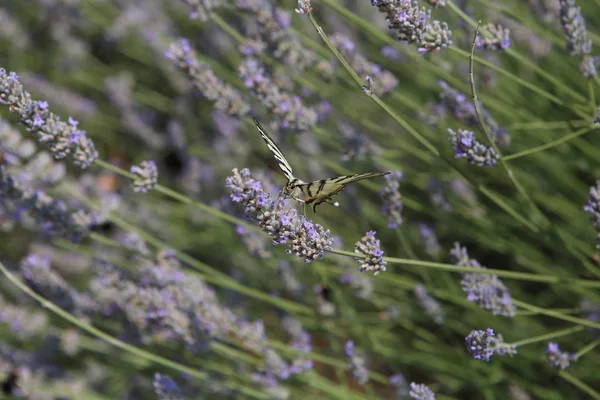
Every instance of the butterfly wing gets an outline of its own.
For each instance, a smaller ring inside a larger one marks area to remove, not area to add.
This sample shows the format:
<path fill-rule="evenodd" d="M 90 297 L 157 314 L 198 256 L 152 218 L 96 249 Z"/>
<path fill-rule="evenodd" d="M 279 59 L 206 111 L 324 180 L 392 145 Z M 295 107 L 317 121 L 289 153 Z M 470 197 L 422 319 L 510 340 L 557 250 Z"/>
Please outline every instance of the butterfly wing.
<path fill-rule="evenodd" d="M 382 176 L 390 174 L 390 172 L 376 172 L 372 173 L 364 173 L 331 178 L 298 185 L 304 195 L 306 204 L 313 204 L 313 211 L 316 211 L 316 206 L 324 202 L 331 203 L 331 197 L 336 194 L 342 191 L 347 184 L 361 180 Z"/>
<path fill-rule="evenodd" d="M 272 153 L 274 157 L 277 161 L 280 169 L 288 180 L 289 182 L 295 178 L 293 174 L 292 169 L 281 151 L 269 136 L 257 120 L 253 118 L 254 122 L 267 146 Z"/>

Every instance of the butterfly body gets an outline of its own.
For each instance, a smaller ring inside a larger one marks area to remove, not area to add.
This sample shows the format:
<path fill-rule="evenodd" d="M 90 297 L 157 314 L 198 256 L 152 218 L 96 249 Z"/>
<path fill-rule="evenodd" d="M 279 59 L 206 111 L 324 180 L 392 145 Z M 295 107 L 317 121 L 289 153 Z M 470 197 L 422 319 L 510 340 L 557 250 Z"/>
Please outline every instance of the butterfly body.
<path fill-rule="evenodd" d="M 383 172 L 365 173 L 341 176 L 309 182 L 305 182 L 294 176 L 291 167 L 283 155 L 281 151 L 267 134 L 258 121 L 253 119 L 263 139 L 273 154 L 274 158 L 278 161 L 279 167 L 288 181 L 285 186 L 282 193 L 284 197 L 290 197 L 305 204 L 312 205 L 314 212 L 319 204 L 326 203 L 336 205 L 331 198 L 333 195 L 337 194 L 343 190 L 347 184 L 363 179 L 367 179 L 390 174 L 390 172 Z"/>

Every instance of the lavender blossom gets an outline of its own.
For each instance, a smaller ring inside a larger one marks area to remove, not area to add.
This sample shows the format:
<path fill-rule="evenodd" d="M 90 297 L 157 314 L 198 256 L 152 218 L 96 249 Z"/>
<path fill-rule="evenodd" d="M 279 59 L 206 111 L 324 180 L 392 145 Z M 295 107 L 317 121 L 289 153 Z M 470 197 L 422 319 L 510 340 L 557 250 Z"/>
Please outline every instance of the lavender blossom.
<path fill-rule="evenodd" d="M 508 354 L 513 355 L 517 353 L 516 348 L 514 345 L 504 343 L 503 338 L 501 334 L 496 335 L 492 328 L 488 328 L 484 331 L 480 330 L 472 330 L 470 334 L 465 339 L 467 350 L 472 357 L 477 360 L 482 360 L 488 362 L 494 354 L 503 355 Z"/>
<path fill-rule="evenodd" d="M 390 384 L 393 384 L 395 394 L 397 399 L 404 399 L 408 397 L 410 389 L 407 381 L 403 374 L 399 373 L 394 375 L 390 377 Z"/>
<path fill-rule="evenodd" d="M 453 148 L 455 154 L 455 158 L 466 158 L 469 163 L 478 166 L 491 166 L 495 165 L 499 158 L 499 157 L 494 148 L 482 144 L 475 139 L 473 132 L 461 129 L 457 132 L 451 129 L 447 129 L 450 136 L 449 140 Z"/>
<path fill-rule="evenodd" d="M 372 81 L 372 88 L 375 94 L 381 95 L 389 93 L 397 87 L 398 81 L 392 73 L 383 69 L 378 65 L 370 62 L 364 55 L 360 53 L 355 44 L 347 37 L 339 33 L 335 33 L 329 37 L 331 42 L 338 50 L 344 58 L 362 79 L 370 78 Z"/>
<path fill-rule="evenodd" d="M 597 109 L 597 113 L 594 120 L 592 121 L 596 124 L 600 124 L 600 104 Z"/>
<path fill-rule="evenodd" d="M 427 182 L 426 188 L 425 188 L 429 196 L 431 203 L 438 209 L 445 212 L 449 212 L 453 208 L 446 195 L 446 190 L 444 186 L 438 180 L 434 178 L 430 178 Z"/>
<path fill-rule="evenodd" d="M 269 193 L 264 192 L 261 182 L 253 179 L 249 170 L 244 168 L 241 172 L 234 168 L 233 176 L 226 178 L 226 186 L 231 192 L 230 199 L 237 203 L 242 203 L 245 207 L 246 216 L 257 223 L 263 230 L 273 238 L 273 244 L 287 244 L 286 252 L 302 258 L 308 263 L 316 259 L 322 258 L 325 251 L 331 250 L 331 246 L 333 241 L 329 230 L 325 230 L 321 225 L 313 223 L 304 216 L 299 216 L 296 209 L 285 211 L 285 200 L 280 199 L 276 202 L 272 200 Z"/>
<path fill-rule="evenodd" d="M 28 91 L 25 90 L 14 72 L 7 73 L 4 68 L 0 68 L 0 104 L 8 106 L 10 112 L 17 114 L 20 122 L 52 153 L 55 159 L 61 159 L 72 153 L 74 164 L 84 169 L 90 165 L 99 156 L 92 141 L 86 137 L 85 131 L 78 129 L 78 122 L 70 117 L 67 123 L 61 121 L 59 117 L 49 110 L 48 101 L 33 101 Z"/>
<path fill-rule="evenodd" d="M 394 171 L 394 173 L 385 176 L 386 184 L 381 190 L 380 193 L 383 203 L 381 213 L 388 217 L 388 228 L 395 229 L 399 227 L 402 223 L 402 218 L 401 213 L 403 208 L 402 197 L 399 190 L 400 188 L 400 179 L 403 174 L 399 171 Z"/>
<path fill-rule="evenodd" d="M 600 250 L 600 180 L 596 181 L 596 186 L 592 186 L 589 191 L 588 196 L 587 204 L 583 207 L 584 211 L 590 213 L 590 220 L 597 233 L 596 240 L 596 248 Z"/>
<path fill-rule="evenodd" d="M 262 258 L 269 258 L 272 254 L 270 250 L 270 244 L 265 235 L 262 234 L 253 230 L 248 230 L 245 226 L 241 225 L 237 225 L 235 231 L 236 233 L 241 239 L 248 251 L 248 254 Z"/>
<path fill-rule="evenodd" d="M 480 36 L 479 34 L 476 39 L 475 47 L 490 51 L 502 51 L 507 49 L 510 45 L 510 30 L 500 25 L 495 25 L 491 23 L 482 27 Z"/>
<path fill-rule="evenodd" d="M 199 90 L 201 94 L 214 104 L 215 108 L 231 115 L 242 117 L 246 115 L 250 108 L 246 101 L 242 98 L 241 94 L 230 85 L 225 83 L 213 73 L 209 66 L 201 62 L 197 57 L 189 42 L 185 39 L 179 39 L 178 41 L 171 44 L 165 54 L 165 56 L 186 73 L 190 79 L 192 84 Z"/>
<path fill-rule="evenodd" d="M 417 42 L 418 52 L 422 55 L 437 50 L 445 48 L 452 44 L 451 37 L 451 32 L 448 28 L 446 23 L 431 20 L 431 11 L 424 8 L 419 8 L 417 2 L 409 0 L 372 0 L 371 4 L 377 7 L 379 11 L 386 14 L 386 21 L 388 24 L 388 29 L 397 31 L 397 35 L 398 40 L 410 43 Z"/>
<path fill-rule="evenodd" d="M 355 245 L 355 253 L 366 257 L 355 258 L 356 262 L 360 265 L 358 269 L 361 272 L 367 271 L 369 272 L 373 272 L 373 275 L 377 275 L 381 272 L 385 272 L 387 263 L 383 258 L 383 251 L 380 247 L 380 241 L 375 238 L 376 231 L 369 231 Z"/>
<path fill-rule="evenodd" d="M 479 127 L 479 123 L 473 103 L 468 96 L 451 87 L 445 82 L 440 80 L 438 84 L 442 89 L 440 96 L 440 105 L 449 112 L 452 113 L 459 123 L 473 127 Z M 481 103 L 479 105 L 482 112 L 483 120 L 495 144 L 500 148 L 506 148 L 510 143 L 510 138 L 505 129 L 501 128 L 488 112 L 484 109 Z"/>
<path fill-rule="evenodd" d="M 297 6 L 294 11 L 298 14 L 303 16 L 311 13 L 312 9 L 311 5 L 310 0 L 298 0 L 297 2 Z"/>
<path fill-rule="evenodd" d="M 355 353 L 354 344 L 353 340 L 348 340 L 345 345 L 345 353 L 348 359 L 350 369 L 354 377 L 360 385 L 364 385 L 369 381 L 368 375 L 368 371 L 365 365 L 366 363 L 364 357 L 360 356 Z"/>
<path fill-rule="evenodd" d="M 338 124 L 339 131 L 344 138 L 344 147 L 342 151 L 342 156 L 340 157 L 342 161 L 356 160 L 360 160 L 366 157 L 379 153 L 380 149 L 364 132 L 361 132 L 348 123 L 341 121 Z"/>
<path fill-rule="evenodd" d="M 434 392 L 429 389 L 426 385 L 422 384 L 418 384 L 414 382 L 411 382 L 410 387 L 409 398 L 416 400 L 435 400 L 435 396 Z"/>
<path fill-rule="evenodd" d="M 157 373 L 154 375 L 153 384 L 154 390 L 160 400 L 183 400 L 183 396 L 179 387 L 175 381 L 168 376 Z"/>
<path fill-rule="evenodd" d="M 570 362 L 578 360 L 575 354 L 560 351 L 558 344 L 553 342 L 549 342 L 547 346 L 546 353 L 547 362 L 551 368 L 559 369 L 563 370 L 570 366 Z"/>
<path fill-rule="evenodd" d="M 151 190 L 153 190 L 157 183 L 158 177 L 158 171 L 155 162 L 150 160 L 151 161 L 142 161 L 139 166 L 134 165 L 130 167 L 130 173 L 136 176 L 136 179 L 132 180 L 132 186 L 135 193 L 141 192 L 145 193 Z"/>
<path fill-rule="evenodd" d="M 446 6 L 447 4 L 447 0 L 426 0 L 426 2 L 435 8 L 442 8 Z"/>
<path fill-rule="evenodd" d="M 435 233 L 430 226 L 424 223 L 420 223 L 419 228 L 420 236 L 423 241 L 425 248 L 426 253 L 432 258 L 437 259 L 441 252 L 441 247 L 438 241 L 438 239 Z"/>
<path fill-rule="evenodd" d="M 4 203 L 8 200 L 12 201 L 17 207 L 19 214 L 26 212 L 31 217 L 36 221 L 43 232 L 47 234 L 61 236 L 65 237 L 73 241 L 78 241 L 87 234 L 92 221 L 87 218 L 83 218 L 86 214 L 82 211 L 78 214 L 68 212 L 66 205 L 62 202 L 54 199 L 42 191 L 23 187 L 21 183 L 7 172 L 4 166 L 0 164 L 0 198 Z M 20 215 L 16 216 L 20 219 Z"/>
<path fill-rule="evenodd" d="M 294 296 L 299 296 L 301 293 L 303 288 L 303 284 L 299 281 L 292 268 L 290 268 L 288 261 L 282 260 L 279 264 L 279 274 L 284 287 L 289 292 Z"/>
<path fill-rule="evenodd" d="M 587 31 L 580 7 L 575 7 L 575 0 L 559 0 L 560 6 L 560 19 L 567 42 L 567 46 L 566 50 L 568 55 L 580 57 L 580 70 L 586 78 L 592 78 L 597 75 L 597 67 L 600 62 L 600 57 L 595 57 L 591 55 L 592 47 L 592 41 L 588 39 Z"/>
<path fill-rule="evenodd" d="M 493 274 L 463 273 L 461 282 L 462 290 L 467 296 L 467 301 L 474 302 L 484 309 L 492 312 L 493 315 L 500 315 L 508 317 L 514 317 L 515 313 L 515 307 L 512 303 L 512 299 L 508 290 L 497 276 Z M 466 247 L 461 247 L 459 243 L 455 242 L 450 254 L 453 263 L 458 266 L 480 269 L 485 269 L 485 267 L 480 265 L 478 261 L 474 259 L 470 259 Z"/>
<path fill-rule="evenodd" d="M 415 287 L 414 291 L 418 301 L 427 314 L 432 318 L 434 322 L 438 324 L 442 324 L 444 320 L 444 314 L 442 309 L 439 303 L 428 293 L 423 285 L 419 283 Z"/>
<path fill-rule="evenodd" d="M 18 20 L 12 16 L 4 9 L 0 9 L 0 40 L 1 40 L 18 50 L 24 50 L 30 46 L 31 42 L 27 32 L 20 24 Z"/>
<path fill-rule="evenodd" d="M 268 111 L 274 114 L 278 119 L 279 126 L 284 129 L 289 127 L 301 131 L 306 131 L 316 124 L 317 120 L 317 114 L 315 110 L 303 105 L 300 97 L 296 96 L 293 97 L 282 90 L 268 77 L 263 67 L 254 59 L 250 58 L 244 60 L 240 66 L 239 71 L 245 86 L 251 89 Z"/>

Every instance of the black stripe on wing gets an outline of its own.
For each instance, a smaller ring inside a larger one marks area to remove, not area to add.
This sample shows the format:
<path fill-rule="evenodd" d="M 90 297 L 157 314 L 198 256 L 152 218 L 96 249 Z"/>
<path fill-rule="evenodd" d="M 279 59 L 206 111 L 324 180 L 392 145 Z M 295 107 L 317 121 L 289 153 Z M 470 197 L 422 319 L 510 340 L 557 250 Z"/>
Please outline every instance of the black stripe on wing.
<path fill-rule="evenodd" d="M 291 167 L 285 158 L 281 151 L 274 142 L 265 131 L 257 120 L 253 118 L 254 122 L 267 146 L 272 153 L 274 157 L 278 162 L 280 168 L 289 182 L 295 178 Z"/>

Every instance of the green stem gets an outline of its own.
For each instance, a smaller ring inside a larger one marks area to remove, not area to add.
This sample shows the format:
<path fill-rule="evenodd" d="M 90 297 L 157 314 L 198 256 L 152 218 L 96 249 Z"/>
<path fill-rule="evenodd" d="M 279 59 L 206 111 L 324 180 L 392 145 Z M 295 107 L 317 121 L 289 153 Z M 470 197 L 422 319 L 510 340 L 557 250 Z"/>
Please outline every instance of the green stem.
<path fill-rule="evenodd" d="M 594 126 L 588 126 L 572 133 L 564 136 L 558 139 L 548 143 L 516 153 L 506 156 L 502 157 L 502 160 L 507 161 L 511 160 L 542 151 L 559 145 L 565 143 L 569 141 L 585 134 L 589 132 L 595 128 Z"/>
<path fill-rule="evenodd" d="M 569 335 L 569 334 L 581 331 L 586 328 L 579 326 L 575 327 L 561 330 L 543 335 L 538 336 L 512 343 L 510 343 L 517 347 L 529 344 L 544 341 L 563 336 Z"/>
<path fill-rule="evenodd" d="M 600 400 L 600 394 L 592 388 L 580 380 L 566 371 L 563 370 L 559 372 L 559 376 L 572 384 L 578 388 L 592 397 L 593 399 Z"/>
<path fill-rule="evenodd" d="M 598 339 L 593 342 L 589 344 L 580 350 L 579 352 L 575 353 L 575 358 L 578 359 L 588 352 L 591 351 L 599 345 L 600 345 L 600 339 Z"/>
<path fill-rule="evenodd" d="M 528 310 L 533 311 L 559 319 L 574 323 L 580 325 L 600 330 L 600 323 L 596 323 L 588 320 L 570 316 L 550 310 L 544 309 L 540 307 L 534 306 L 529 304 L 513 298 L 513 304 L 518 307 Z"/>

